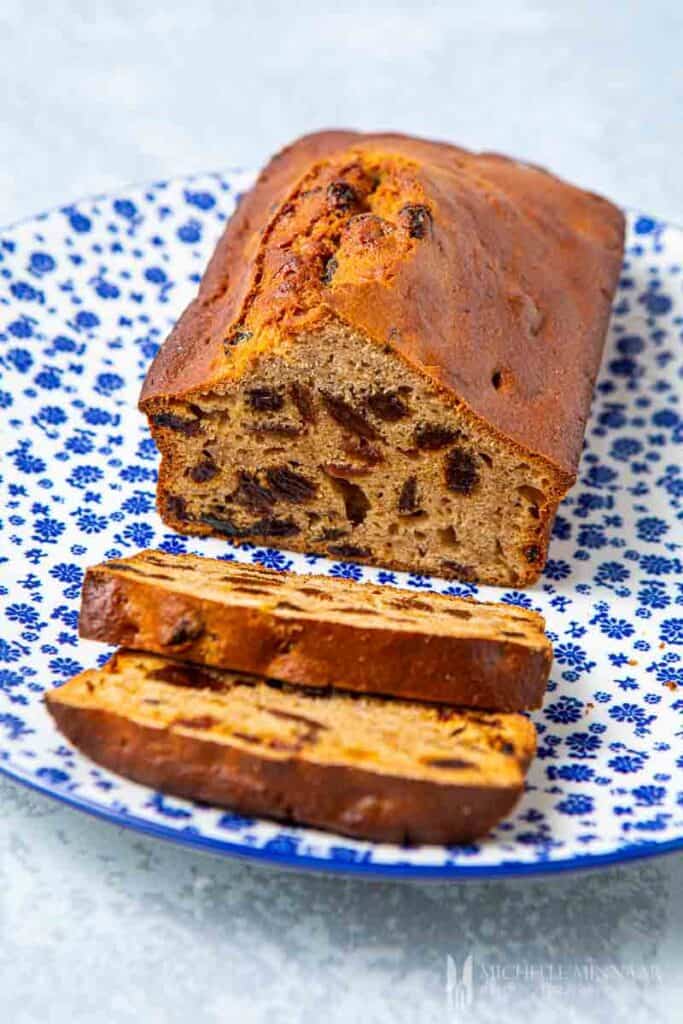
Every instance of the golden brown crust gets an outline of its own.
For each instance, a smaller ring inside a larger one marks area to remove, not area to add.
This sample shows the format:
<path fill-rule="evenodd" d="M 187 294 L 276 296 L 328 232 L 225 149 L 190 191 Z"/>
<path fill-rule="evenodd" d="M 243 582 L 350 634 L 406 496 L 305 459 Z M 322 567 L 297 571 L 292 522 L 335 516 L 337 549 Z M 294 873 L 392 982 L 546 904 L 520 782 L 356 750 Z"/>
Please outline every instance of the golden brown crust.
<path fill-rule="evenodd" d="M 499 435 L 554 466 L 560 494 L 575 475 L 622 254 L 624 222 L 621 212 L 607 201 L 566 184 L 542 170 L 491 154 L 475 155 L 452 146 L 400 136 L 329 132 L 303 138 L 272 160 L 232 218 L 202 281 L 199 293 L 156 358 L 143 388 L 141 406 L 147 412 L 237 380 L 258 354 L 330 317 L 341 319 L 399 355 L 442 388 L 446 399 L 463 405 Z M 351 179 L 359 208 L 340 213 L 333 188 Z M 330 259 L 337 265 L 328 283 L 323 280 Z M 243 340 L 234 346 L 224 343 L 235 336 Z"/>
<path fill-rule="evenodd" d="M 342 766 L 321 766 L 299 762 L 272 762 L 236 749 L 166 730 L 161 732 L 106 712 L 67 706 L 47 695 L 48 708 L 61 732 L 86 755 L 105 767 L 138 782 L 173 795 L 225 807 L 244 815 L 266 816 L 287 822 L 299 822 L 353 837 L 381 842 L 452 844 L 468 842 L 482 836 L 511 811 L 521 795 L 522 787 L 452 787 L 390 777 Z"/>
<path fill-rule="evenodd" d="M 174 556 L 155 550 L 90 568 L 84 582 L 79 628 L 85 638 L 181 658 L 191 662 L 263 675 L 294 683 L 506 711 L 540 707 L 552 661 L 552 647 L 543 632 L 543 618 L 525 610 L 456 599 L 321 577 L 276 572 L 188 555 Z"/>
<path fill-rule="evenodd" d="M 147 681 L 147 677 L 193 671 L 191 666 L 122 651 L 103 670 L 89 670 L 45 696 L 48 710 L 65 736 L 93 760 L 136 781 L 179 796 L 225 806 L 247 815 L 262 815 L 319 827 L 368 840 L 425 843 L 459 843 L 482 836 L 513 807 L 523 789 L 524 773 L 534 750 L 534 726 L 521 716 L 478 716 L 480 742 L 499 742 L 498 751 L 463 746 L 457 738 L 450 742 L 455 752 L 469 753 L 484 770 L 488 756 L 499 766 L 478 778 L 477 766 L 457 760 L 437 760 L 429 771 L 390 770 L 345 750 L 358 736 L 352 728 L 338 731 L 342 745 L 336 756 L 316 756 L 314 734 L 325 727 L 311 716 L 319 716 L 321 698 L 296 696 L 296 714 L 282 712 L 282 694 L 268 712 L 278 724 L 305 737 L 293 745 L 275 742 L 266 725 L 253 724 L 258 735 L 243 735 L 228 723 L 217 732 L 211 715 L 186 719 L 181 712 L 199 692 L 192 688 L 187 702 L 183 691 L 175 699 L 174 707 L 156 719 L 146 708 L 162 704 L 164 695 L 183 688 Z M 211 690 L 199 695 L 200 705 L 218 713 L 231 705 L 231 686 L 257 690 L 253 705 L 257 716 L 270 700 L 256 679 L 249 684 L 228 673 L 210 673 Z M 443 733 L 462 731 L 467 718 L 455 710 L 443 721 Z M 113 674 L 125 682 L 125 689 L 100 700 L 98 688 L 107 686 Z M 372 711 L 365 698 L 328 699 L 361 707 L 362 716 Z M 225 677 L 226 694 L 210 692 Z M 425 713 L 415 704 L 415 718 Z"/>
<path fill-rule="evenodd" d="M 252 188 L 242 196 L 211 258 L 201 281 L 197 297 L 188 307 L 150 367 L 141 393 L 141 408 L 154 398 L 162 400 L 211 385 L 216 356 L 222 354 L 223 328 L 234 320 L 247 293 L 253 270 L 253 260 L 260 236 L 277 206 L 279 198 L 288 192 L 311 161 L 345 143 L 355 133 L 330 131 L 308 136 L 306 146 L 303 139 L 284 149 L 271 159 Z"/>

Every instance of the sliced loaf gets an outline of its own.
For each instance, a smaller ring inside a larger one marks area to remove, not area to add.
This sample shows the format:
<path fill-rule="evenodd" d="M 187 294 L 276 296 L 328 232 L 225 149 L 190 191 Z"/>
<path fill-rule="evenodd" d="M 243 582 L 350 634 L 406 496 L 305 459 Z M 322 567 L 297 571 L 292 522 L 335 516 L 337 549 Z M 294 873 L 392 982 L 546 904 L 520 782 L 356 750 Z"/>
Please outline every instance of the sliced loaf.
<path fill-rule="evenodd" d="M 523 790 L 525 773 L 535 748 L 535 728 L 523 714 L 489 714 L 350 695 L 311 693 L 252 676 L 200 668 L 156 656 L 120 651 L 101 670 L 87 670 L 46 696 L 47 707 L 64 735 L 87 755 L 108 768 L 170 794 L 230 807 L 237 812 L 303 823 L 374 841 L 456 843 L 480 837 L 511 810 Z"/>
<path fill-rule="evenodd" d="M 260 674 L 295 683 L 508 711 L 541 706 L 553 654 L 540 615 L 511 605 L 479 603 L 447 596 L 314 575 L 270 571 L 254 565 L 146 550 L 130 558 L 106 562 L 88 570 L 83 590 L 79 632 L 86 638 L 167 655 L 202 664 Z"/>

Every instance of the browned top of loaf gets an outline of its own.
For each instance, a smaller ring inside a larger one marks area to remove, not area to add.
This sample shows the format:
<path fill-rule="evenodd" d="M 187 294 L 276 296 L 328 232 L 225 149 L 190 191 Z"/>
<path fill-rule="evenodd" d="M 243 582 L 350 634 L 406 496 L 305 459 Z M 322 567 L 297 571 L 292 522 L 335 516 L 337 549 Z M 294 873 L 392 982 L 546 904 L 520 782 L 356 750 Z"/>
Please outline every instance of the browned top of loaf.
<path fill-rule="evenodd" d="M 303 137 L 274 158 L 239 205 L 217 247 L 197 295 L 152 364 L 140 402 L 190 397 L 240 378 L 257 356 L 335 317 L 391 348 L 443 389 L 449 400 L 463 401 L 501 435 L 548 459 L 569 479 L 575 473 L 623 251 L 623 214 L 607 200 L 569 185 L 542 169 L 494 154 L 474 154 L 454 146 L 398 135 L 329 131 Z"/>

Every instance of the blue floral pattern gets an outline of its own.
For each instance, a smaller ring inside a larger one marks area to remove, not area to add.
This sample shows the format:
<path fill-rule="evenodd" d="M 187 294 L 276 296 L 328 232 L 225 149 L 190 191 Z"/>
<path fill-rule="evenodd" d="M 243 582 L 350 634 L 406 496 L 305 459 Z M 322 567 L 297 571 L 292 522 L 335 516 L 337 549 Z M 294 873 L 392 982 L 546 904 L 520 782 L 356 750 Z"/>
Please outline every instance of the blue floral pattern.
<path fill-rule="evenodd" d="M 5 454 L 0 474 L 0 768 L 69 802 L 139 828 L 209 848 L 316 866 L 459 875 L 569 865 L 683 844 L 681 717 L 683 710 L 683 493 L 682 448 L 683 233 L 648 216 L 631 217 L 625 262 L 577 485 L 560 509 L 543 581 L 530 591 L 502 591 L 261 548 L 234 549 L 224 542 L 180 537 L 167 531 L 153 510 L 157 455 L 135 401 L 146 369 L 174 320 L 193 293 L 214 243 L 251 175 L 239 172 L 153 185 L 68 206 L 0 232 L 0 416 Z M 514 814 L 482 842 L 459 848 L 403 848 L 354 842 L 304 828 L 288 828 L 161 796 L 98 768 L 62 741 L 43 708 L 43 692 L 104 657 L 102 648 L 77 639 L 79 591 L 86 565 L 151 545 L 292 569 L 486 598 L 535 608 L 545 614 L 557 656 L 544 709 L 534 715 L 540 744 L 523 799 Z"/>

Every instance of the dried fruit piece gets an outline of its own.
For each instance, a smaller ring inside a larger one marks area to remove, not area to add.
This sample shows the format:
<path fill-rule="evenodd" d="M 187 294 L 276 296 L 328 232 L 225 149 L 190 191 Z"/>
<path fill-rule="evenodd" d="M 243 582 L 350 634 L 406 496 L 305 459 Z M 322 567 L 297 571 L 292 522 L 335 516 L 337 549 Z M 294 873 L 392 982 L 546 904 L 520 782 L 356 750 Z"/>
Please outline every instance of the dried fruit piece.
<path fill-rule="evenodd" d="M 297 382 L 292 382 L 289 389 L 291 398 L 299 413 L 302 419 L 306 423 L 314 423 L 316 418 L 313 394 L 311 388 L 304 384 Z"/>
<path fill-rule="evenodd" d="M 343 399 L 329 392 L 321 390 L 320 393 L 325 407 L 332 418 L 342 426 L 347 428 L 362 437 L 371 440 L 378 438 L 379 434 L 373 425 L 369 423 L 360 412 Z"/>
<path fill-rule="evenodd" d="M 281 610 L 297 612 L 301 612 L 304 610 L 301 606 L 296 604 L 292 601 L 284 600 L 278 600 L 276 607 L 276 611 L 281 611 Z"/>
<path fill-rule="evenodd" d="M 451 560 L 443 560 L 442 563 L 443 568 L 453 573 L 463 580 L 470 582 L 477 582 L 477 577 L 472 566 Z"/>
<path fill-rule="evenodd" d="M 381 419 L 391 422 L 397 421 L 408 415 L 409 410 L 405 403 L 395 391 L 386 391 L 384 392 L 379 392 L 369 396 L 368 400 L 368 404 L 372 412 Z"/>
<path fill-rule="evenodd" d="M 188 474 L 194 483 L 202 483 L 212 479 L 218 474 L 219 469 L 211 456 L 206 453 L 203 459 L 189 470 Z"/>
<path fill-rule="evenodd" d="M 241 731 L 233 730 L 231 733 L 232 737 L 236 738 L 249 743 L 260 745 L 266 742 L 265 738 Z"/>
<path fill-rule="evenodd" d="M 235 524 L 232 520 L 225 517 L 209 516 L 201 516 L 201 522 L 207 525 L 217 532 L 226 536 L 238 538 L 243 535 L 243 530 Z"/>
<path fill-rule="evenodd" d="M 404 483 L 399 497 L 398 508 L 399 514 L 406 515 L 413 515 L 420 511 L 417 496 L 417 478 L 413 475 L 408 478 Z"/>
<path fill-rule="evenodd" d="M 335 540 L 348 535 L 349 531 L 343 528 L 326 528 L 322 531 L 321 538 L 323 540 Z"/>
<path fill-rule="evenodd" d="M 524 548 L 524 556 L 527 561 L 532 564 L 538 562 L 541 556 L 541 548 L 537 545 L 531 545 Z"/>
<path fill-rule="evenodd" d="M 475 768 L 478 767 L 470 761 L 460 758 L 453 757 L 448 759 L 447 757 L 441 758 L 427 758 L 423 760 L 424 764 L 447 769 L 456 769 Z"/>
<path fill-rule="evenodd" d="M 345 514 L 348 520 L 355 526 L 359 525 L 364 521 L 371 506 L 369 499 L 361 487 L 343 478 L 331 478 L 331 483 L 343 498 L 345 509 Z"/>
<path fill-rule="evenodd" d="M 421 423 L 416 426 L 414 433 L 414 441 L 416 446 L 422 450 L 438 450 L 449 445 L 460 437 L 460 431 L 445 425 L 430 423 Z"/>
<path fill-rule="evenodd" d="M 273 537 L 285 537 L 294 535 L 300 532 L 300 527 L 291 520 L 279 519 L 272 517 L 265 517 L 242 527 L 236 525 L 232 520 L 222 517 L 204 516 L 201 521 L 213 528 L 217 532 L 238 539 L 254 536 Z"/>
<path fill-rule="evenodd" d="M 158 557 L 153 553 L 151 552 L 146 555 L 146 561 L 150 563 L 160 567 L 167 568 L 167 563 L 163 559 Z M 123 562 L 118 565 L 122 566 Z"/>
<path fill-rule="evenodd" d="M 269 708 L 268 713 L 273 716 L 285 720 L 292 721 L 299 725 L 303 725 L 307 731 L 313 730 L 314 732 L 330 730 L 328 726 L 311 717 L 297 713 L 290 712 L 275 708 Z"/>
<path fill-rule="evenodd" d="M 239 483 L 235 491 L 228 497 L 228 501 L 235 502 L 253 511 L 264 511 L 274 504 L 275 498 L 271 491 L 260 483 L 255 475 L 243 470 L 239 475 Z"/>
<path fill-rule="evenodd" d="M 186 436 L 195 436 L 199 431 L 200 427 L 200 423 L 199 419 L 188 419 L 172 413 L 164 413 L 155 414 L 151 419 L 154 426 L 170 429 Z"/>
<path fill-rule="evenodd" d="M 292 519 L 281 519 L 270 517 L 253 522 L 245 531 L 244 536 L 254 535 L 258 535 L 266 537 L 285 537 L 292 536 L 300 532 L 300 528 Z"/>
<path fill-rule="evenodd" d="M 314 483 L 301 474 L 294 472 L 286 466 L 269 468 L 266 473 L 266 477 L 273 493 L 277 499 L 295 503 L 304 502 L 314 497 L 316 493 L 316 487 Z"/>
<path fill-rule="evenodd" d="M 187 510 L 185 498 L 168 493 L 165 498 L 165 502 L 166 512 L 169 517 L 175 519 L 182 521 L 187 521 L 189 517 Z"/>
<path fill-rule="evenodd" d="M 471 494 L 479 479 L 474 457 L 462 448 L 456 447 L 447 454 L 445 467 L 446 483 L 450 491 L 466 496 Z"/>
<path fill-rule="evenodd" d="M 235 346 L 248 340 L 252 337 L 252 332 L 244 329 L 237 329 L 224 339 L 223 344 L 226 351 Z"/>
<path fill-rule="evenodd" d="M 364 558 L 371 556 L 371 548 L 344 544 L 338 545 L 328 545 L 328 552 L 343 557 L 355 558 L 353 557 Z"/>
<path fill-rule="evenodd" d="M 324 265 L 321 280 L 323 284 L 330 284 L 338 267 L 338 262 L 336 258 L 332 257 L 327 259 Z"/>
<path fill-rule="evenodd" d="M 346 211 L 354 207 L 358 202 L 358 196 L 354 188 L 346 182 L 342 180 L 338 180 L 330 183 L 327 188 L 326 193 L 328 205 L 334 209 L 340 211 Z"/>
<path fill-rule="evenodd" d="M 410 595 L 401 595 L 395 598 L 387 599 L 387 603 L 391 608 L 402 611 L 407 610 L 413 610 L 430 611 L 431 607 L 428 603 Z"/>
<path fill-rule="evenodd" d="M 194 613 L 182 616 L 170 629 L 170 633 L 166 631 L 167 635 L 162 637 L 162 643 L 166 646 L 179 647 L 194 642 L 202 636 L 204 632 L 204 626 Z"/>
<path fill-rule="evenodd" d="M 115 569 L 120 572 L 131 573 L 135 575 L 148 576 L 148 578 L 152 578 L 166 580 L 170 580 L 171 577 L 162 573 L 146 573 L 140 569 L 125 563 L 114 560 L 103 562 L 103 567 L 108 568 Z"/>
<path fill-rule="evenodd" d="M 271 412 L 278 411 L 284 406 L 284 397 L 278 390 L 264 386 L 262 387 L 254 388 L 247 392 L 247 399 L 251 408 L 255 411 L 264 412 Z"/>
<path fill-rule="evenodd" d="M 399 221 L 408 231 L 411 238 L 422 239 L 426 237 L 430 230 L 432 225 L 432 216 L 431 212 L 427 206 L 420 204 L 408 204 L 401 209 L 399 213 Z"/>
<path fill-rule="evenodd" d="M 147 679 L 168 683 L 172 685 L 193 689 L 206 689 L 216 692 L 227 692 L 231 687 L 227 681 L 196 666 L 170 663 L 147 674 Z"/>
<path fill-rule="evenodd" d="M 218 724 L 219 720 L 213 716 L 209 715 L 202 715 L 189 718 L 176 718 L 173 723 L 175 726 L 179 726 L 202 730 L 209 729 Z"/>

